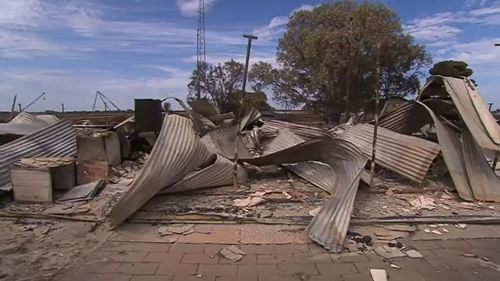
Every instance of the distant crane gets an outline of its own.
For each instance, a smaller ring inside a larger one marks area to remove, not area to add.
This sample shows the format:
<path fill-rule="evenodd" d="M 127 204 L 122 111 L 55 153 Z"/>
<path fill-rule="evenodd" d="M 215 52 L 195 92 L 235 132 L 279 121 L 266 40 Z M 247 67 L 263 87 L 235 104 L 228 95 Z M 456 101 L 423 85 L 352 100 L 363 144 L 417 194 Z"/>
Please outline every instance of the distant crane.
<path fill-rule="evenodd" d="M 100 91 L 96 91 L 96 92 L 92 108 L 92 111 L 95 111 L 95 109 L 98 97 L 99 97 L 102 102 L 104 106 L 105 111 L 108 111 L 109 107 L 107 103 L 108 101 L 116 110 L 120 111 L 122 110 L 107 97 L 102 93 Z"/>
<path fill-rule="evenodd" d="M 24 111 L 29 107 L 39 100 L 39 99 L 43 98 L 44 100 L 45 98 L 46 93 L 44 92 L 42 92 L 42 93 L 26 106 L 22 108 L 21 107 L 19 103 L 20 111 Z"/>
<path fill-rule="evenodd" d="M 196 98 L 199 99 L 201 98 L 201 82 L 203 69 L 206 63 L 206 53 L 205 30 L 205 0 L 198 0 L 198 4 L 197 13 L 198 17 L 197 34 L 197 63 L 196 68 L 197 66 L 196 89 Z"/>

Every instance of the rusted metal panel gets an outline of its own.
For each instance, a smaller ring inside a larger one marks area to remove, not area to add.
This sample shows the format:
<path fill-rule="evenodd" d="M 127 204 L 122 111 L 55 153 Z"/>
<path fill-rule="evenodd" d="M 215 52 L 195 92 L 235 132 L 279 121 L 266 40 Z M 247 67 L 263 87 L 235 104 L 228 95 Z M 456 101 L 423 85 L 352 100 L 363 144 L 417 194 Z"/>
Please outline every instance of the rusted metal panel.
<path fill-rule="evenodd" d="M 157 141 L 152 151 L 143 168 L 131 185 L 128 191 L 124 193 L 117 204 L 112 210 L 110 216 L 111 226 L 116 227 L 119 225 L 161 190 L 176 183 L 192 172 L 209 161 L 212 155 L 203 143 L 199 139 L 194 130 L 192 121 L 184 117 L 177 115 L 167 115 L 165 119 Z"/>
<path fill-rule="evenodd" d="M 24 136 L 6 144 L 0 146 L 0 187 L 9 184 L 10 180 L 10 165 L 22 158 L 41 157 L 55 157 L 74 156 L 76 153 L 76 134 L 74 129 L 68 121 L 62 121 L 44 128 L 30 135 Z"/>
<path fill-rule="evenodd" d="M 440 151 L 439 145 L 435 143 L 419 138 L 396 133 L 380 127 L 378 134 L 377 147 L 376 164 L 393 171 L 401 175 L 417 182 L 422 182 L 430 166 Z M 347 129 L 344 134 L 340 135 L 339 138 L 350 141 L 359 147 L 368 159 L 371 155 L 373 136 L 373 126 L 369 124 L 361 124 Z"/>
<path fill-rule="evenodd" d="M 444 85 L 444 88 L 453 101 L 468 129 L 481 148 L 500 151 L 500 127 L 489 111 L 486 104 L 480 95 L 478 89 L 474 87 L 471 81 L 466 78 L 458 78 L 439 76 L 431 76 L 427 84 L 422 89 L 418 99 L 422 101 L 427 98 L 432 97 L 435 93 L 436 89 L 442 89 L 441 85 Z"/>

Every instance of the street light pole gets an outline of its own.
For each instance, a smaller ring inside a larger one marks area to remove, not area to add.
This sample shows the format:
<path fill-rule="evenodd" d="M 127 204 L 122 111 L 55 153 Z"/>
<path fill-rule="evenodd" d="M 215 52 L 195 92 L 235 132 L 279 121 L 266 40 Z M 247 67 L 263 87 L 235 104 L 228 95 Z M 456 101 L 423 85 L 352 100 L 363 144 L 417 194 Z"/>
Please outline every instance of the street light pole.
<path fill-rule="evenodd" d="M 248 72 L 250 53 L 251 48 L 252 40 L 257 40 L 259 37 L 252 35 L 244 34 L 243 37 L 248 39 L 245 64 L 243 78 L 242 90 L 241 97 L 239 101 L 239 105 L 238 116 L 236 127 L 236 135 L 234 155 L 233 174 L 233 185 L 235 189 L 238 184 L 238 149 L 240 138 L 241 131 L 240 130 L 243 107 L 243 101 L 246 91 L 246 85 Z"/>

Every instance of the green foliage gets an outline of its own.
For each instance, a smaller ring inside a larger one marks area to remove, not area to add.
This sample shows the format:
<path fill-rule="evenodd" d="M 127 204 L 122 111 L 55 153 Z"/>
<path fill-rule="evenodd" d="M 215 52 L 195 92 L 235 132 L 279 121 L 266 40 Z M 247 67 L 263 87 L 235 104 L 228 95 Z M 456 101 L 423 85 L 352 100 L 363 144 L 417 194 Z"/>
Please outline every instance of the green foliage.
<path fill-rule="evenodd" d="M 473 70 L 469 68 L 467 63 L 463 61 L 445 60 L 446 61 L 441 61 L 435 64 L 428 72 L 432 75 L 437 75 L 453 77 L 468 77 L 473 74 Z"/>
<path fill-rule="evenodd" d="M 242 96 L 241 90 L 242 86 L 243 78 L 244 65 L 233 60 L 231 60 L 215 65 L 204 65 L 201 69 L 201 75 L 200 88 L 202 97 L 206 97 L 218 107 L 223 112 L 239 112 L 240 108 L 240 100 Z M 244 95 L 243 108 L 254 107 L 259 110 L 268 110 L 272 109 L 267 102 L 267 97 L 264 92 L 260 90 L 256 90 L 256 87 L 252 86 L 255 92 L 248 92 Z M 197 79 L 198 71 L 196 68 L 192 74 L 190 83 L 188 85 L 189 90 L 188 99 L 195 99 L 197 92 Z"/>
<path fill-rule="evenodd" d="M 348 1 L 320 5 L 311 11 L 301 11 L 294 14 L 289 21 L 286 33 L 279 41 L 277 58 L 280 65 L 279 69 L 274 69 L 268 65 L 261 64 L 251 72 L 251 78 L 258 80 L 256 84 L 261 90 L 265 87 L 272 88 L 275 98 L 279 101 L 296 105 L 304 104 L 309 107 L 319 107 L 326 113 L 337 114 L 347 108 L 350 110 L 365 107 L 369 104 L 374 94 L 376 61 L 379 57 L 381 69 L 381 97 L 414 95 L 419 87 L 422 67 L 429 65 L 430 59 L 423 46 L 416 44 L 413 37 L 403 31 L 400 21 L 396 14 L 384 5 L 366 2 L 359 4 Z"/>

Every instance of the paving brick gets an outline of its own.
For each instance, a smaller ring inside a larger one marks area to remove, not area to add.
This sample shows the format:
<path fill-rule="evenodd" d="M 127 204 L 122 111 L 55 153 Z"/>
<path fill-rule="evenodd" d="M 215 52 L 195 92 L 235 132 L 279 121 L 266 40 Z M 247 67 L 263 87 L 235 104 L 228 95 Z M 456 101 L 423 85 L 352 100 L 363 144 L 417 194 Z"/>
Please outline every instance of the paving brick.
<path fill-rule="evenodd" d="M 204 275 L 200 276 L 190 275 L 185 275 L 179 274 L 181 275 L 175 275 L 173 279 L 173 281 L 215 281 L 215 275 Z"/>
<path fill-rule="evenodd" d="M 199 254 L 203 253 L 205 245 L 206 244 L 189 244 L 180 243 L 176 244 L 173 244 L 168 252 L 173 253 L 182 253 L 195 254 Z"/>
<path fill-rule="evenodd" d="M 278 270 L 279 274 L 290 275 L 296 275 L 301 273 L 309 275 L 316 275 L 320 274 L 315 264 L 278 264 Z"/>
<path fill-rule="evenodd" d="M 414 259 L 407 258 L 403 259 L 398 259 L 391 262 L 402 268 L 402 270 L 407 270 L 414 271 L 422 273 L 425 273 L 431 271 L 435 271 L 435 270 L 427 261 L 420 259 Z"/>
<path fill-rule="evenodd" d="M 113 253 L 109 256 L 110 260 L 117 262 L 142 262 L 148 253 L 146 252 L 128 251 L 126 252 L 115 252 Z"/>
<path fill-rule="evenodd" d="M 78 269 L 79 272 L 94 273 L 115 273 L 120 265 L 120 263 L 106 262 L 98 262 L 94 263 L 83 265 Z"/>
<path fill-rule="evenodd" d="M 445 258 L 455 259 L 460 257 L 460 254 L 464 253 L 465 251 L 461 249 L 456 249 L 450 248 L 452 249 L 438 249 L 431 251 L 434 252 L 438 257 Z"/>
<path fill-rule="evenodd" d="M 330 253 L 326 249 L 316 244 L 308 244 L 309 249 L 312 254 L 317 254 Z"/>
<path fill-rule="evenodd" d="M 237 275 L 237 265 L 232 265 L 210 264 L 200 264 L 198 268 L 197 273 L 202 274 L 213 274 L 216 276 L 226 276 L 233 277 Z"/>
<path fill-rule="evenodd" d="M 388 272 L 388 278 L 391 280 L 395 280 L 414 281 L 426 281 L 426 280 L 419 272 L 411 271 L 405 268 L 404 269 L 395 271 L 396 270 Z"/>
<path fill-rule="evenodd" d="M 358 272 L 356 268 L 353 264 L 345 263 L 335 263 L 333 264 L 316 264 L 320 274 L 323 275 L 328 275 L 326 276 L 332 275 L 332 276 L 345 274 L 352 273 L 356 273 Z"/>
<path fill-rule="evenodd" d="M 354 263 L 355 268 L 356 266 L 357 271 L 361 273 L 365 272 L 369 272 L 369 269 L 377 268 L 384 269 L 389 269 L 390 267 L 390 263 L 388 262 L 361 262 L 359 263 Z M 397 262 L 395 261 L 393 262 L 397 264 Z"/>
<path fill-rule="evenodd" d="M 291 254 L 277 254 L 271 255 L 263 254 L 261 255 L 257 255 L 257 260 L 258 264 L 273 264 L 290 263 L 294 263 L 293 258 Z"/>
<path fill-rule="evenodd" d="M 253 245 L 245 244 L 240 246 L 241 250 L 248 254 L 271 254 L 276 253 L 274 247 L 274 245 Z"/>
<path fill-rule="evenodd" d="M 256 275 L 254 276 L 244 276 L 230 277 L 222 276 L 216 277 L 216 281 L 258 281 L 258 277 Z"/>
<path fill-rule="evenodd" d="M 442 248 L 449 249 L 459 249 L 464 250 L 472 247 L 471 244 L 468 243 L 464 240 L 460 239 L 456 239 L 454 240 L 450 240 L 436 241 Z"/>
<path fill-rule="evenodd" d="M 320 254 L 309 255 L 295 254 L 293 255 L 294 259 L 295 262 L 300 264 L 304 263 L 306 264 L 310 264 L 315 263 L 313 264 L 321 263 L 325 263 L 329 264 L 333 263 L 333 262 L 330 255 L 326 253 L 322 253 Z"/>
<path fill-rule="evenodd" d="M 489 249 L 494 248 L 498 249 L 499 245 L 499 239 L 466 239 L 465 241 L 469 244 L 473 246 L 473 248 L 485 249 Z"/>
<path fill-rule="evenodd" d="M 158 263 L 123 263 L 118 267 L 117 272 L 120 273 L 136 275 L 142 275 L 155 274 L 156 271 L 159 265 Z"/>
<path fill-rule="evenodd" d="M 193 275 L 195 274 L 198 267 L 198 265 L 194 264 L 169 263 L 160 263 L 160 264 L 157 270 L 156 274 L 164 275 L 167 274 L 173 274 L 174 276 L 178 275 L 187 276 Z"/>
<path fill-rule="evenodd" d="M 443 247 L 436 241 L 409 241 L 407 246 L 410 246 L 415 248 L 418 250 L 433 250 L 438 249 Z"/>
<path fill-rule="evenodd" d="M 182 253 L 166 253 L 156 252 L 152 252 L 147 254 L 143 261 L 146 262 L 155 262 L 174 263 L 180 263 L 184 254 Z"/>
<path fill-rule="evenodd" d="M 368 262 L 370 261 L 367 256 L 362 253 L 342 253 L 340 254 L 332 254 L 330 255 L 332 259 L 335 263 L 344 263 L 363 262 Z"/>
<path fill-rule="evenodd" d="M 130 275 L 118 274 L 97 274 L 84 273 L 76 275 L 68 276 L 61 280 L 82 281 L 129 281 L 131 277 Z"/>
<path fill-rule="evenodd" d="M 340 281 L 344 279 L 339 275 L 328 275 L 330 276 L 324 275 L 318 275 L 316 276 L 310 276 L 310 278 L 306 281 Z"/>
<path fill-rule="evenodd" d="M 271 274 L 273 275 L 278 274 L 277 267 L 277 265 L 272 264 L 274 265 L 237 265 L 237 275 L 238 277 L 251 276 L 262 276 Z"/>
<path fill-rule="evenodd" d="M 308 244 L 289 244 L 287 245 L 275 245 L 274 248 L 276 253 L 281 254 L 309 254 L 311 253 L 309 249 Z"/>
<path fill-rule="evenodd" d="M 468 281 L 472 281 L 477 279 L 464 279 L 464 277 L 460 272 L 456 271 L 439 271 L 433 270 L 425 273 L 421 273 L 421 274 L 425 279 L 427 281 Z M 490 281 L 494 281 L 496 279 L 494 279 Z"/>
<path fill-rule="evenodd" d="M 184 254 L 184 255 L 181 262 L 183 263 L 200 264 L 215 264 L 219 263 L 219 256 L 218 256 L 214 254 Z"/>
<path fill-rule="evenodd" d="M 255 254 L 246 254 L 240 261 L 234 262 L 233 262 L 222 257 L 220 257 L 219 262 L 221 264 L 253 264 L 253 265 L 257 264 L 257 255 Z"/>
<path fill-rule="evenodd" d="M 371 275 L 368 273 L 365 272 L 361 273 L 354 273 L 346 274 L 342 275 L 343 280 L 346 281 L 368 281 L 372 280 Z"/>
<path fill-rule="evenodd" d="M 204 249 L 204 253 L 209 254 L 216 254 L 223 248 L 228 246 L 230 245 L 220 244 L 207 244 Z M 239 246 L 235 245 L 233 245 L 237 247 Z"/>
<path fill-rule="evenodd" d="M 132 242 L 119 242 L 107 241 L 100 250 L 107 251 L 132 251 L 155 252 L 168 252 L 171 246 L 170 244 L 166 243 L 154 243 Z"/>
<path fill-rule="evenodd" d="M 172 275 L 135 275 L 134 277 L 133 275 L 130 281 L 170 281 L 172 280 L 174 276 Z"/>
<path fill-rule="evenodd" d="M 270 275 L 260 276 L 259 277 L 259 281 L 289 281 L 308 280 L 309 278 L 309 276 L 304 276 L 301 278 L 298 276 L 290 276 L 275 274 L 268 274 Z"/>

